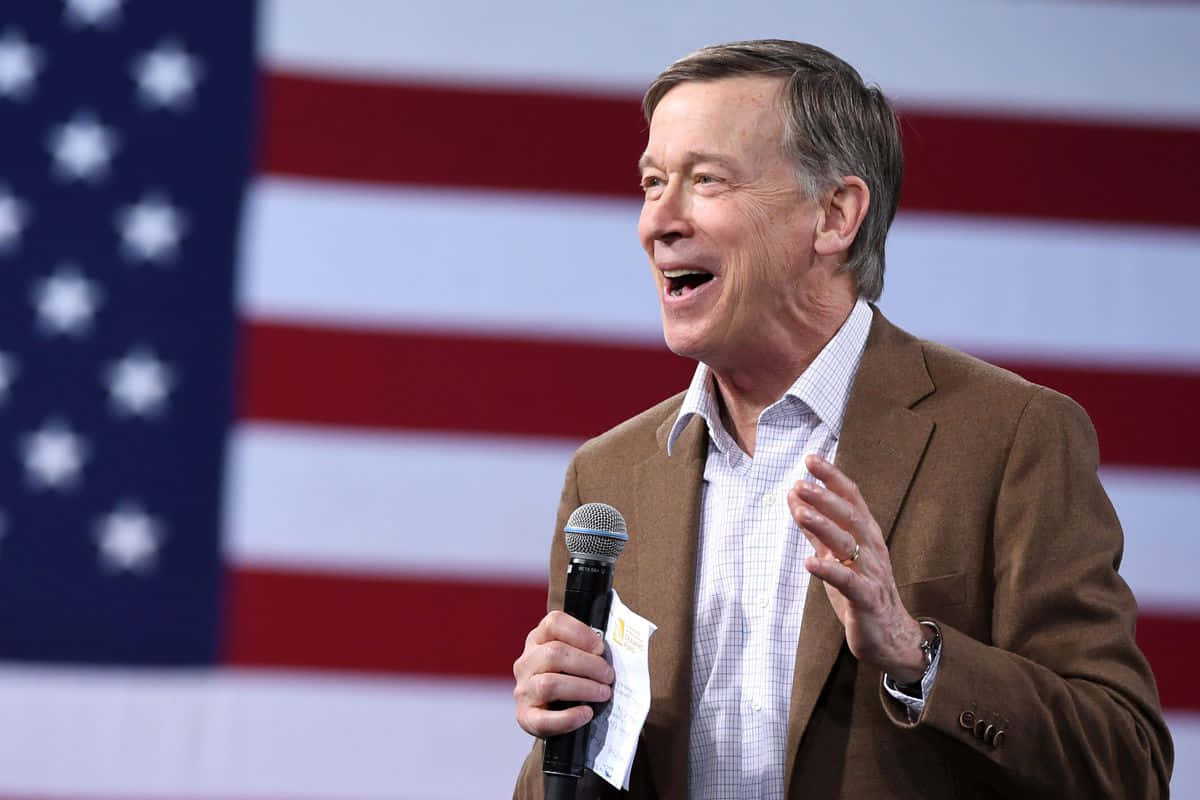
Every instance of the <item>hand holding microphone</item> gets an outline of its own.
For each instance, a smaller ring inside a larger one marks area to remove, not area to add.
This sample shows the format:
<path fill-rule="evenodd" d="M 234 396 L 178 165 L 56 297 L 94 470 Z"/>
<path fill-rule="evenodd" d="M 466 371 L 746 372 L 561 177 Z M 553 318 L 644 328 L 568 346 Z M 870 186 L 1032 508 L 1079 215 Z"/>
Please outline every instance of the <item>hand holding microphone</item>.
<path fill-rule="evenodd" d="M 514 664 L 516 712 L 519 725 L 532 735 L 547 738 L 544 770 L 547 774 L 547 791 L 562 777 L 570 791 L 560 796 L 572 796 L 575 780 L 582 772 L 582 761 L 587 739 L 586 726 L 594 714 L 588 703 L 605 702 L 611 697 L 612 669 L 603 658 L 604 645 L 601 633 L 606 626 L 610 603 L 613 567 L 628 538 L 624 520 L 617 510 L 602 503 L 588 503 L 573 511 L 564 530 L 570 554 L 563 611 L 550 611 L 527 637 L 524 651 Z"/>

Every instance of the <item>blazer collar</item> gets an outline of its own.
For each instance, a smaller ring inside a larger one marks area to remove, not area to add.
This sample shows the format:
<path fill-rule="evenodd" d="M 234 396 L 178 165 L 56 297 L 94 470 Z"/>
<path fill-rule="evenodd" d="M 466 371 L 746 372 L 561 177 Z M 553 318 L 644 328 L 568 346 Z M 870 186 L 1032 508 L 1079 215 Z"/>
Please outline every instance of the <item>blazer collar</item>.
<path fill-rule="evenodd" d="M 675 405 L 656 430 L 658 450 L 634 469 L 636 517 L 640 526 L 636 576 L 639 592 L 639 611 L 658 626 L 649 646 L 649 662 L 652 701 L 640 746 L 644 748 L 655 796 L 664 800 L 687 800 L 688 750 L 691 689 L 693 610 L 702 479 L 708 448 L 708 433 L 702 417 L 693 417 L 674 440 L 671 457 L 666 456 L 667 441 L 676 418 Z"/>

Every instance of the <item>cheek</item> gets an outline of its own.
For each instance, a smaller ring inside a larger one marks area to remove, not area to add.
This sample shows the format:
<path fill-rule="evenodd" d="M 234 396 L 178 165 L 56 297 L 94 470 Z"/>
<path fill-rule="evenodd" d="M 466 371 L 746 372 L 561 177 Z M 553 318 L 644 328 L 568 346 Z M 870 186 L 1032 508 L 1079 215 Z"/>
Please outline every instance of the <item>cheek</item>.
<path fill-rule="evenodd" d="M 745 222 L 747 249 L 754 252 L 760 257 L 766 256 L 776 249 L 775 245 L 780 234 L 779 221 L 770 209 L 755 204 L 748 207 L 745 214 Z"/>
<path fill-rule="evenodd" d="M 775 293 L 794 287 L 794 282 L 805 269 L 811 236 L 806 227 L 809 223 L 806 217 L 792 209 L 769 206 L 753 209 L 747 218 L 755 261 L 754 268 L 759 279 Z"/>
<path fill-rule="evenodd" d="M 756 289 L 770 293 L 778 289 L 778 277 L 785 248 L 780 240 L 780 229 L 772 223 L 771 215 L 755 210 L 745 216 L 738 249 L 739 271 L 748 291 Z"/>
<path fill-rule="evenodd" d="M 653 243 L 652 232 L 652 227 L 646 206 L 644 205 L 640 214 L 637 227 L 637 233 L 638 239 L 643 248 L 647 253 L 652 254 Z"/>

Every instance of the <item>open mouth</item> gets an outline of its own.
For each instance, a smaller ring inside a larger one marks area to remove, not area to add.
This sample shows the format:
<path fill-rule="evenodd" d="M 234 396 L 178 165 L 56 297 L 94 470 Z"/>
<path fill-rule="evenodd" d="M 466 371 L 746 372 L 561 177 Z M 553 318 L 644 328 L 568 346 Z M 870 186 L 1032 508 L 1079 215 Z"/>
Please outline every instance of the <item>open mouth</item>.
<path fill-rule="evenodd" d="M 667 294 L 673 297 L 681 297 L 695 290 L 715 277 L 710 273 L 699 270 L 689 269 L 675 269 L 673 270 L 664 270 L 663 274 L 667 281 Z"/>

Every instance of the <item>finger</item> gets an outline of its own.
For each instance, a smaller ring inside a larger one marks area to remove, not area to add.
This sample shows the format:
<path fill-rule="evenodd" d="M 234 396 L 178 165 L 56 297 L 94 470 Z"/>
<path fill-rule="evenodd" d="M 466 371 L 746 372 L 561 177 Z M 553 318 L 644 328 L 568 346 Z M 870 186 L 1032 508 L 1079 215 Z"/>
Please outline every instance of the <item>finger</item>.
<path fill-rule="evenodd" d="M 580 705 L 560 710 L 552 710 L 540 708 L 528 708 L 518 715 L 518 722 L 525 731 L 535 736 L 546 737 L 566 733 L 579 728 L 591 721 L 594 712 L 589 705 Z"/>
<path fill-rule="evenodd" d="M 796 487 L 796 492 L 800 499 L 851 535 L 857 540 L 870 530 L 869 516 L 865 517 L 848 501 L 829 491 L 829 489 L 811 481 L 798 481 Z"/>
<path fill-rule="evenodd" d="M 802 500 L 809 504 L 850 534 L 861 543 L 882 544 L 882 537 L 870 511 L 836 495 L 828 488 L 811 481 L 800 481 L 796 486 L 797 491 Z"/>
<path fill-rule="evenodd" d="M 853 535 L 836 524 L 807 503 L 800 502 L 796 516 L 797 522 L 818 551 L 823 549 L 828 552 L 818 555 L 831 555 L 839 560 L 849 558 L 854 551 L 857 541 Z"/>
<path fill-rule="evenodd" d="M 814 454 L 810 454 L 805 461 L 810 473 L 824 484 L 835 495 L 845 500 L 853 507 L 866 512 L 868 507 L 857 485 L 834 464 Z"/>
<path fill-rule="evenodd" d="M 852 606 L 865 607 L 869 601 L 867 590 L 867 582 L 853 570 L 832 559 L 824 559 L 811 556 L 805 560 L 805 566 L 811 574 L 834 588 L 843 595 Z"/>
<path fill-rule="evenodd" d="M 604 645 L 602 640 L 589 625 L 559 610 L 553 610 L 546 615 L 532 632 L 527 640 L 527 644 L 540 644 L 553 641 L 559 641 L 581 650 L 601 655 L 604 651 Z"/>
<path fill-rule="evenodd" d="M 557 673 L 540 673 L 518 683 L 514 691 L 514 696 L 519 706 L 546 708 L 557 702 L 568 704 L 605 702 L 611 698 L 613 689 L 607 684 L 579 677 Z"/>
<path fill-rule="evenodd" d="M 794 520 L 804 535 L 812 545 L 818 556 L 825 557 L 832 554 L 830 550 L 821 539 L 814 536 L 808 529 L 805 514 L 811 507 L 801 499 L 795 487 L 788 491 L 787 500 L 790 512 Z"/>
<path fill-rule="evenodd" d="M 539 645 L 528 653 L 529 658 L 524 661 L 523 675 L 535 675 L 541 673 L 562 673 L 589 679 L 607 684 L 611 683 L 614 678 L 613 669 L 603 657 L 571 646 L 563 642 L 555 641 Z"/>

